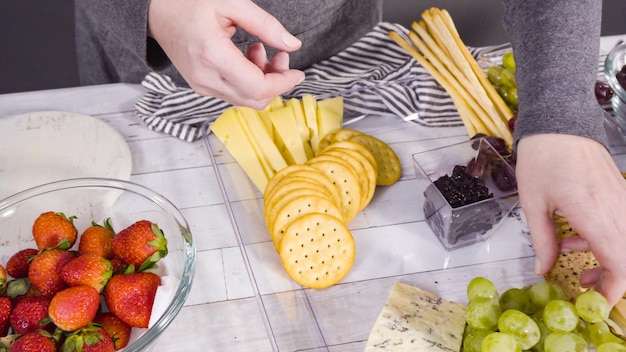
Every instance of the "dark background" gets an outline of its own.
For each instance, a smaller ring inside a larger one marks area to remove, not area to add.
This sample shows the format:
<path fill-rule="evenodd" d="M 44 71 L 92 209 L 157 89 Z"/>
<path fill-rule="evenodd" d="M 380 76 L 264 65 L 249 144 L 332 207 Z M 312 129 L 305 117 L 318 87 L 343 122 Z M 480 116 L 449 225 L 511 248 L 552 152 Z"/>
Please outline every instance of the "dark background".
<path fill-rule="evenodd" d="M 77 86 L 78 80 L 74 48 L 73 7 L 73 0 L 0 0 L 0 93 L 5 93 Z M 499 44 L 509 41 L 500 23 L 504 9 L 500 0 L 385 0 L 384 5 L 384 20 L 403 24 L 408 27 L 412 21 L 419 19 L 422 11 L 433 6 L 449 10 L 465 43 L 472 46 L 479 46 Z M 603 5 L 603 35 L 622 34 L 626 33 L 626 0 L 604 0 Z"/>

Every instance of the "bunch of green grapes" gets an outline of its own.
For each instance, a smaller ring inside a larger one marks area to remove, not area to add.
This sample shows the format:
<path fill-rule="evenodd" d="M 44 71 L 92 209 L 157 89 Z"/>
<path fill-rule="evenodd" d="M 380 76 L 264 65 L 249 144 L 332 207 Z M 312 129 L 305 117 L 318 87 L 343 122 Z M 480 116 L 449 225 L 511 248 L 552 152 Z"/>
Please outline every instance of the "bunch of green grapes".
<path fill-rule="evenodd" d="M 592 346 L 596 346 L 596 352 L 626 351 L 626 342 L 614 335 L 607 324 L 610 307 L 605 297 L 597 291 L 589 290 L 579 295 L 573 303 L 567 301 L 564 293 L 560 286 L 544 281 L 538 282 L 526 288 L 510 288 L 500 295 L 496 287 L 488 278 L 476 277 L 470 281 L 467 287 L 468 305 L 465 313 L 466 325 L 463 342 L 462 352 L 518 352 L 525 351 L 548 352 L 588 352 Z"/>
<path fill-rule="evenodd" d="M 490 67 L 487 72 L 487 76 L 492 85 L 495 87 L 498 93 L 513 112 L 517 112 L 518 108 L 517 86 L 514 74 L 516 68 L 513 53 L 514 52 L 510 51 L 503 55 L 502 61 L 500 65 L 494 65 Z"/>

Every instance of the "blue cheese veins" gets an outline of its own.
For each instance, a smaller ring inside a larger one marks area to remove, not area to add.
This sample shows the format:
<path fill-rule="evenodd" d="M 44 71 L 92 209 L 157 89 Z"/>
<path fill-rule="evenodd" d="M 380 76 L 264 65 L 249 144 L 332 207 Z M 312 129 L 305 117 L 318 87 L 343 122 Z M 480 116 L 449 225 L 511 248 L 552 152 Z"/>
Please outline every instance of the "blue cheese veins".
<path fill-rule="evenodd" d="M 396 282 L 370 333 L 365 350 L 366 352 L 381 351 L 436 351 L 459 352 L 461 348 L 465 322 L 464 315 L 465 309 L 463 305 L 445 300 L 427 291 L 405 284 Z"/>

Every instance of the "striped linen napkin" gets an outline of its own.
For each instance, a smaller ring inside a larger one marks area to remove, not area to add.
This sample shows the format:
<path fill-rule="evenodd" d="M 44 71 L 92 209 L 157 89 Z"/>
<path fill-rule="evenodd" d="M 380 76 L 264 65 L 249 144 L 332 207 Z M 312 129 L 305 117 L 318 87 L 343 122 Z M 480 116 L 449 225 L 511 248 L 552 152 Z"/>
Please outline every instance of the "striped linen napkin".
<path fill-rule="evenodd" d="M 402 25 L 382 22 L 360 40 L 336 55 L 305 70 L 305 80 L 289 92 L 283 95 L 283 99 L 298 98 L 305 94 L 313 94 L 318 100 L 340 95 L 344 97 L 344 116 L 353 117 L 362 115 L 393 114 L 402 119 L 431 127 L 459 126 L 463 124 L 449 95 L 435 80 L 430 74 L 388 36 L 389 31 L 406 34 L 409 30 Z M 189 88 L 176 86 L 168 76 L 150 72 L 141 83 L 148 90 L 135 105 L 136 113 L 150 129 L 166 133 L 181 139 L 192 142 L 203 136 L 202 125 L 213 120 L 231 105 L 219 99 L 199 95 Z M 469 48 L 476 58 L 481 51 L 493 49 L 493 47 Z"/>

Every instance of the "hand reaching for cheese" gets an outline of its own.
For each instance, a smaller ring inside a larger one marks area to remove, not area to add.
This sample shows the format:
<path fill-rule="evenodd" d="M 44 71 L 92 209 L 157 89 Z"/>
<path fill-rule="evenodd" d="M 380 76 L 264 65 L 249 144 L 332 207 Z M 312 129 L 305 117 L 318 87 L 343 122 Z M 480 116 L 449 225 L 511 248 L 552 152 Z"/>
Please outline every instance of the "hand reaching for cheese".
<path fill-rule="evenodd" d="M 304 79 L 304 73 L 298 70 L 289 69 L 289 58 L 287 53 L 299 49 L 302 43 L 287 31 L 276 19 L 249 0 L 235 0 L 226 2 L 221 0 L 186 0 L 173 3 L 168 0 L 152 0 L 149 5 L 148 18 L 148 33 L 157 40 L 174 65 L 192 88 L 199 94 L 220 98 L 234 105 L 247 106 L 257 109 L 261 109 L 268 105 L 273 98 L 289 90 Z M 258 37 L 262 43 L 252 45 L 244 56 L 231 40 L 238 26 Z M 269 61 L 262 42 L 280 51 Z"/>

